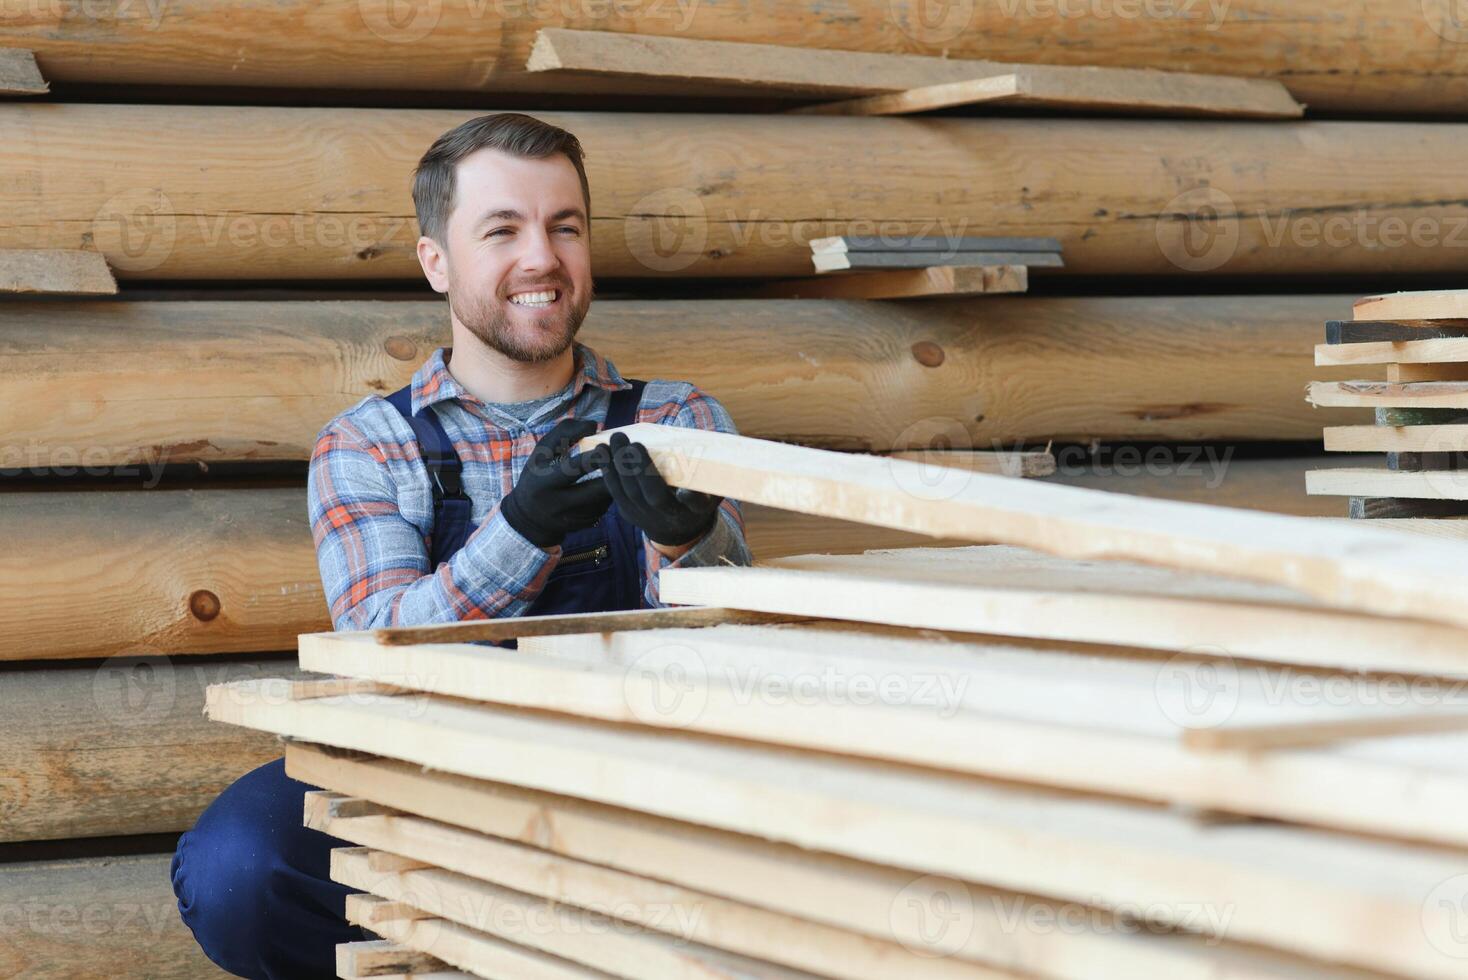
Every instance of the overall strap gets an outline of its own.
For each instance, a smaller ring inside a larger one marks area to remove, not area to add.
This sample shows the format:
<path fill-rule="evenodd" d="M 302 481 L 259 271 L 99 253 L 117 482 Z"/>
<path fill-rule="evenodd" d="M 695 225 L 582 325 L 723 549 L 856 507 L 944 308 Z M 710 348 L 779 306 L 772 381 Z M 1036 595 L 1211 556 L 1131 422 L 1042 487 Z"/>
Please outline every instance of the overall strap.
<path fill-rule="evenodd" d="M 395 408 L 414 431 L 425 467 L 430 478 L 436 517 L 445 500 L 469 500 L 463 490 L 461 461 L 437 414 L 430 407 L 417 416 L 411 411 L 411 384 L 387 396 L 386 400 Z"/>
<path fill-rule="evenodd" d="M 612 392 L 604 428 L 617 428 L 635 423 L 638 409 L 646 382 L 641 380 L 623 379 L 628 381 L 632 387 Z"/>

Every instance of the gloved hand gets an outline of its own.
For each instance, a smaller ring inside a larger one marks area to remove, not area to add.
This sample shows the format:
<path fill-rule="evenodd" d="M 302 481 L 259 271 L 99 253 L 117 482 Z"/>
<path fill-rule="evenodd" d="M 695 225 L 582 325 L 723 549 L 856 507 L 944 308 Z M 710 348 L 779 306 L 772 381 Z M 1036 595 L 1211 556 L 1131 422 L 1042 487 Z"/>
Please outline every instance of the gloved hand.
<path fill-rule="evenodd" d="M 577 484 L 577 479 L 600 468 L 601 457 L 591 453 L 569 456 L 569 450 L 577 441 L 597 431 L 597 422 L 583 419 L 563 419 L 538 441 L 511 491 L 502 502 L 501 509 L 506 521 L 519 533 L 538 548 L 546 549 L 560 545 L 569 532 L 591 526 L 607 511 L 612 499 L 604 480 L 596 479 Z"/>
<path fill-rule="evenodd" d="M 652 542 L 669 547 L 677 547 L 693 542 L 713 527 L 722 498 L 682 488 L 675 490 L 668 485 L 656 468 L 645 446 L 630 441 L 624 433 L 614 431 L 608 443 L 598 447 L 592 454 L 598 457 L 603 481 L 623 516 L 639 527 Z"/>

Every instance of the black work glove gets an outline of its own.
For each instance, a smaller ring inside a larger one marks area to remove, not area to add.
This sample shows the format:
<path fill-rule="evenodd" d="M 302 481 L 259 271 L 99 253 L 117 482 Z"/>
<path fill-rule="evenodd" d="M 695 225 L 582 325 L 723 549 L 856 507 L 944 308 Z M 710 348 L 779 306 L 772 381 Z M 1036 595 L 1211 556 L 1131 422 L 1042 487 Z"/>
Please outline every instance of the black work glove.
<path fill-rule="evenodd" d="M 608 443 L 593 450 L 602 471 L 602 480 L 622 515 L 642 530 L 649 540 L 667 547 L 677 547 L 690 543 L 705 534 L 714 524 L 722 498 L 683 488 L 673 489 L 665 481 L 656 468 L 645 446 L 630 441 L 624 433 L 614 431 Z"/>
<path fill-rule="evenodd" d="M 607 511 L 612 499 L 603 480 L 596 479 L 577 484 L 579 478 L 598 469 L 602 459 L 591 452 L 572 457 L 568 452 L 578 441 L 597 431 L 597 423 L 583 419 L 563 419 L 538 441 L 511 491 L 502 502 L 501 510 L 509 525 L 538 548 L 546 549 L 560 545 L 569 532 L 590 527 Z"/>

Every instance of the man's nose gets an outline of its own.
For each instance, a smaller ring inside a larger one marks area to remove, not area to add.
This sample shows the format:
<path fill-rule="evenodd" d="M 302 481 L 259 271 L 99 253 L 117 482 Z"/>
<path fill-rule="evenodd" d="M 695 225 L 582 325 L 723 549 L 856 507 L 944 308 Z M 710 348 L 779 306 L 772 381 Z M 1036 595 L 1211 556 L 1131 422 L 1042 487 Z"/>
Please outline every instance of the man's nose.
<path fill-rule="evenodd" d="M 543 229 L 531 229 L 521 237 L 522 248 L 519 257 L 519 267 L 525 271 L 544 271 L 556 268 L 560 263 L 549 234 Z"/>

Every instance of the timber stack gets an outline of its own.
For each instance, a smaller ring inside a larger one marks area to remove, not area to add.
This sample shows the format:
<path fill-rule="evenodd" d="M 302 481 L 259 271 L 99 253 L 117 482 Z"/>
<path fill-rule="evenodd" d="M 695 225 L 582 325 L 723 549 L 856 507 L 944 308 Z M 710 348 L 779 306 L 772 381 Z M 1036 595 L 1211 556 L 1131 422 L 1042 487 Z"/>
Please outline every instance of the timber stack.
<path fill-rule="evenodd" d="M 1021 478 L 1027 490 L 1097 488 L 1300 515 L 1332 514 L 1334 501 L 1301 491 L 1323 426 L 1350 426 L 1355 407 L 1310 408 L 1298 395 L 1307 383 L 1356 381 L 1355 366 L 1310 363 L 1319 322 L 1345 319 L 1364 276 L 1398 289 L 1462 271 L 1451 245 L 1467 220 L 1468 174 L 1442 163 L 1468 157 L 1468 44 L 1449 0 L 1359 12 L 1359 0 L 1255 0 L 1247 13 L 1183 0 L 1123 17 L 990 0 L 933 9 L 915 0 L 849 0 L 838 17 L 819 0 L 744 8 L 681 2 L 494 4 L 449 0 L 143 0 L 0 4 L 0 540 L 0 978 L 192 978 L 216 975 L 178 919 L 168 873 L 174 842 L 225 785 L 281 752 L 271 724 L 219 725 L 205 720 L 206 689 L 285 691 L 311 712 L 334 702 L 296 659 L 331 639 L 303 491 L 305 466 L 322 425 L 366 396 L 396 391 L 449 335 L 445 306 L 421 283 L 410 173 L 435 136 L 483 112 L 517 108 L 573 131 L 586 148 L 598 293 L 580 337 L 633 377 L 687 378 L 720 398 L 746 437 L 900 468 L 921 500 L 960 479 Z M 883 933 L 893 869 L 920 870 L 1045 916 L 1073 898 L 1136 922 L 1113 899 L 1171 895 L 1157 880 L 1090 879 L 986 878 L 970 863 L 931 860 L 755 822 L 730 826 L 684 810 L 629 816 L 612 801 L 478 771 L 444 777 L 497 780 L 505 821 L 544 805 L 591 836 L 544 869 L 607 862 L 611 892 L 653 881 L 718 900 L 745 940 L 693 934 L 698 947 L 768 962 L 775 940 L 750 944 L 751 929 L 828 950 L 855 936 L 915 975 L 1086 975 L 1085 963 L 1175 964 L 1174 976 L 1212 975 L 1194 935 L 1055 939 L 994 960 L 986 933 L 935 959 L 917 918 Z M 548 726 L 616 725 L 617 738 L 703 760 L 728 738 L 729 766 L 789 760 L 782 773 L 928 800 L 977 780 L 1028 782 L 1036 794 L 1097 793 L 1101 809 L 1151 807 L 1185 837 L 1152 784 L 1072 786 L 1035 757 L 1035 773 L 968 772 L 951 757 L 865 755 L 760 730 L 705 731 L 551 705 Z M 797 625 L 729 609 L 699 634 L 711 672 L 730 649 L 859 648 L 884 665 L 898 648 L 946 669 L 988 643 L 968 624 L 931 620 L 850 625 L 846 609 L 803 611 Z M 922 527 L 744 497 L 750 547 L 765 563 L 975 540 L 964 521 Z M 344 757 L 325 736 L 289 749 L 321 762 L 311 821 L 375 820 L 419 795 L 453 804 L 412 818 L 450 824 L 464 798 L 408 781 L 379 799 L 378 784 L 428 763 L 376 760 L 361 784 L 338 776 Z M 1287 942 L 1279 927 L 1228 934 L 1228 963 L 1336 962 L 1389 974 L 1436 961 L 1365 956 L 1312 935 Z M 1406 608 L 1375 610 L 1371 636 L 1421 637 L 1421 657 L 1356 666 L 1440 677 L 1456 674 L 1450 629 Z M 1033 636 L 1014 624 L 979 629 L 1043 644 L 1101 643 L 1164 653 L 1211 642 L 1202 632 L 1155 642 L 1134 631 Z M 919 268 L 820 268 L 864 238 L 893 253 L 941 239 Z M 859 566 L 880 579 L 942 559 L 943 575 L 973 572 L 967 557 L 911 555 Z M 416 859 L 371 837 L 349 867 L 417 873 Z M 1449 851 L 1461 843 L 1382 820 L 1328 832 L 1379 834 Z M 545 669 L 613 663 L 628 652 L 594 645 L 557 652 Z M 1316 826 L 1316 812 L 1269 813 L 1235 796 L 1194 806 Z M 941 839 L 927 819 L 903 816 L 871 840 Z M 402 949 L 344 953 L 356 974 L 401 965 Z M 1075 599 L 1091 592 L 1085 564 L 1042 567 Z M 1041 672 L 1099 663 L 1065 647 L 1031 662 Z M 1389 224 L 1430 231 L 1384 248 L 1377 232 Z M 611 862 L 604 842 L 617 836 L 648 861 Z M 356 912 L 391 931 L 391 912 L 364 897 Z M 455 833 L 490 835 L 519 839 L 491 817 Z M 655 935 L 614 954 L 670 956 Z M 476 717 L 504 719 L 533 705 L 478 705 Z M 847 802 L 807 795 L 800 806 L 845 813 Z M 1116 685 L 1135 695 L 1142 674 L 1117 666 Z M 842 714 L 832 732 L 856 733 L 868 717 Z M 809 956 L 762 971 L 817 972 Z M 731 799 L 758 800 L 759 785 L 730 783 Z M 1118 816 L 1127 839 L 1153 830 Z M 673 780 L 669 799 L 704 791 Z M 1255 653 L 1292 663 L 1284 644 Z"/>

